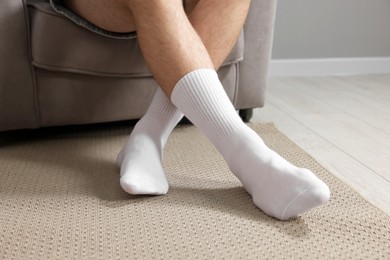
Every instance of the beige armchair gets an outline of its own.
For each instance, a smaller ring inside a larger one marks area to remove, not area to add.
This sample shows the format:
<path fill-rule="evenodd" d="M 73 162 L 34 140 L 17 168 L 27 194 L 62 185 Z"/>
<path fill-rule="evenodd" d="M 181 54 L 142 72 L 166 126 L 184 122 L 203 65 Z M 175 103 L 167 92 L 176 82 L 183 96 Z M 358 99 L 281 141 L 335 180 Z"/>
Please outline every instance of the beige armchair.
<path fill-rule="evenodd" d="M 124 40 L 110 38 L 98 35 L 76 25 L 61 15 L 53 11 L 47 0 L 15 0 L 1 0 L 0 5 L 0 131 L 51 126 L 105 122 L 134 119 L 140 118 L 145 112 L 152 98 L 157 85 L 148 70 L 139 49 L 137 38 Z M 244 29 L 233 50 L 218 72 L 220 78 L 228 95 L 236 108 L 245 120 L 249 120 L 251 109 L 263 106 L 271 49 L 275 11 L 275 0 L 253 0 L 249 15 Z"/>

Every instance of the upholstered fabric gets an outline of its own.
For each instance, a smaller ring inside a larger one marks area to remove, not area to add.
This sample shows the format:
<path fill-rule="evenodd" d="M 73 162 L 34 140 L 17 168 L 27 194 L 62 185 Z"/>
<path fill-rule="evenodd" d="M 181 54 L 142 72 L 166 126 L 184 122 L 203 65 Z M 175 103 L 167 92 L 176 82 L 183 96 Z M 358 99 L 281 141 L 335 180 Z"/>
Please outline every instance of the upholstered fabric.
<path fill-rule="evenodd" d="M 0 131 L 27 128 L 36 128 L 46 126 L 95 123 L 139 118 L 145 113 L 157 86 L 146 66 L 139 48 L 137 38 L 127 39 L 115 39 L 99 35 L 77 25 L 64 16 L 54 11 L 48 0 L 1 0 L 0 6 Z M 253 1 L 245 27 L 234 48 L 218 72 L 220 78 L 229 97 L 237 109 L 261 107 L 264 102 L 264 91 L 266 86 L 268 65 L 271 51 L 272 33 L 275 8 L 275 0 L 269 1 Z"/>

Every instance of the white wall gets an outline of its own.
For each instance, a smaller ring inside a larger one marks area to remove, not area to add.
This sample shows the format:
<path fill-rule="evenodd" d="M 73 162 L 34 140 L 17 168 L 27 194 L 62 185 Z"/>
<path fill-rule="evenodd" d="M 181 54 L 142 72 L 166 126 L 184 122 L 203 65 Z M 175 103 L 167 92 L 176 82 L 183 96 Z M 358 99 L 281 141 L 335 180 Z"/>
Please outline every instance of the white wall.
<path fill-rule="evenodd" d="M 273 52 L 273 59 L 296 59 L 368 57 L 390 57 L 390 0 L 278 0 L 275 26 Z"/>

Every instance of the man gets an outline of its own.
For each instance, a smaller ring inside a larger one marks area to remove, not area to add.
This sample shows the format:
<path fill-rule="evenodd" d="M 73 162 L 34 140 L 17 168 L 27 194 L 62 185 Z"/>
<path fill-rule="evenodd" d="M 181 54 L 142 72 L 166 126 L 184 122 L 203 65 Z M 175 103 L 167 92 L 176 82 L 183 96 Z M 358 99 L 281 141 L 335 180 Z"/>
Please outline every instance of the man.
<path fill-rule="evenodd" d="M 255 205 L 269 215 L 282 220 L 288 219 L 326 202 L 330 196 L 329 188 L 309 170 L 296 167 L 268 148 L 257 134 L 241 121 L 218 79 L 216 72 L 233 47 L 245 21 L 251 0 L 193 0 L 189 6 L 183 6 L 182 0 L 66 0 L 61 2 L 52 0 L 54 8 L 61 4 L 98 28 L 115 33 L 136 32 L 142 52 L 149 69 L 160 86 L 146 114 L 137 124 L 117 158 L 117 162 L 121 169 L 120 185 L 127 193 L 134 194 L 162 195 L 168 192 L 168 184 L 162 166 L 162 151 L 170 133 L 184 115 L 211 141 L 224 158 L 233 174 L 238 177 L 252 197 Z"/>

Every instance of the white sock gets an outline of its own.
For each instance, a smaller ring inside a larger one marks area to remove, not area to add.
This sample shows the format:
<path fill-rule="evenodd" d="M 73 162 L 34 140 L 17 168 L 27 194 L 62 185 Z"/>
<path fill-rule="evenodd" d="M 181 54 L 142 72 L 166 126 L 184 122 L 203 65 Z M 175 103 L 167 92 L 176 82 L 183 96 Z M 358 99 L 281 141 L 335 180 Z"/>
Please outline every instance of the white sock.
<path fill-rule="evenodd" d="M 135 195 L 139 194 L 158 195 L 166 194 L 169 188 L 167 180 L 162 167 L 162 161 L 163 149 L 167 141 L 169 135 L 176 125 L 182 119 L 183 115 L 171 102 L 171 101 L 159 87 L 145 115 L 138 121 L 131 134 L 127 142 L 117 156 L 117 163 L 120 168 L 120 186 L 127 192 Z"/>
<path fill-rule="evenodd" d="M 207 69 L 193 71 L 182 78 L 174 88 L 171 99 L 178 109 L 196 125 L 209 139 L 223 156 L 232 172 L 240 179 L 246 189 L 252 196 L 255 205 L 269 215 L 282 220 L 288 219 L 326 202 L 330 196 L 329 188 L 309 170 L 296 167 L 266 146 L 261 138 L 241 120 L 226 94 L 215 71 Z"/>

